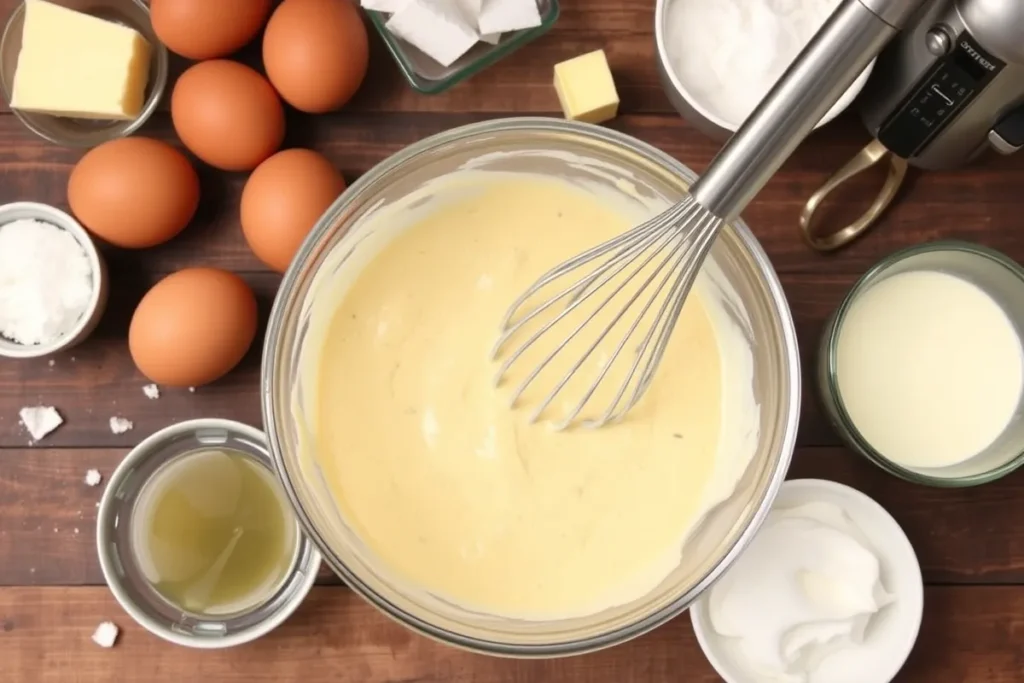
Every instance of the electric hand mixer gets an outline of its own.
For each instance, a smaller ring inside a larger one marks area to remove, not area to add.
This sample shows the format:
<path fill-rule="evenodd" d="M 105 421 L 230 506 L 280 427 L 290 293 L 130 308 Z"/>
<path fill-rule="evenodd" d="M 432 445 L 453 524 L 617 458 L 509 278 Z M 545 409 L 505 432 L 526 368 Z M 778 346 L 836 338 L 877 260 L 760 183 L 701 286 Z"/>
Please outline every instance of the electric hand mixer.
<path fill-rule="evenodd" d="M 926 0 L 843 0 L 838 8 L 680 202 L 646 222 L 551 269 L 517 299 L 506 314 L 493 355 L 502 361 L 495 382 L 504 380 L 515 363 L 540 355 L 512 392 L 513 405 L 531 388 L 539 395 L 530 420 L 536 420 L 568 386 L 580 392 L 579 399 L 562 400 L 568 414 L 554 422 L 558 430 L 575 423 L 596 395 L 606 405 L 582 423 L 595 428 L 619 419 L 636 406 L 652 382 L 688 296 L 720 230 L 737 217 L 830 108 Z M 599 347 L 603 348 L 591 378 L 581 370 Z M 555 369 L 552 388 L 545 392 L 537 383 L 546 370 Z M 563 372 L 552 361 L 567 351 L 568 369 Z M 530 302 L 546 291 L 554 292 L 535 303 Z M 557 330 L 568 323 L 569 329 L 563 337 Z M 585 304 L 595 307 L 587 314 Z"/>

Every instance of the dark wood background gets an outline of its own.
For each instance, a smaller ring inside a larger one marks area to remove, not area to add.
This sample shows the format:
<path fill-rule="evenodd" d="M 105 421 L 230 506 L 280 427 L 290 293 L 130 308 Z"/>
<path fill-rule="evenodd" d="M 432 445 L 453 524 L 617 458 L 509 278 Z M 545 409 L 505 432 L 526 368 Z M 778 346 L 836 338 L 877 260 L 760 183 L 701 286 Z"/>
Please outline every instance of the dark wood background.
<path fill-rule="evenodd" d="M 157 401 L 143 397 L 144 378 L 132 366 L 126 343 L 127 326 L 135 303 L 155 280 L 182 267 L 203 264 L 236 270 L 254 286 L 266 316 L 279 281 L 246 250 L 237 219 L 243 175 L 214 172 L 200 166 L 204 194 L 199 216 L 181 236 L 160 248 L 137 252 L 109 250 L 113 298 L 96 336 L 53 362 L 0 360 L 0 682 L 147 681 L 213 680 L 384 683 L 475 681 L 498 683 L 668 682 L 707 683 L 719 680 L 700 653 L 685 614 L 652 634 L 608 651 L 567 660 L 532 662 L 494 660 L 443 647 L 396 626 L 327 575 L 289 622 L 257 643 L 226 651 L 198 652 L 170 645 L 138 628 L 116 603 L 102 580 L 95 552 L 95 506 L 103 490 L 82 483 L 87 468 L 109 474 L 129 448 L 155 430 L 183 419 L 213 415 L 259 425 L 258 348 L 226 379 L 192 393 L 167 389 Z M 904 683 L 1017 683 L 1024 672 L 1024 472 L 974 490 L 937 490 L 899 482 L 843 448 L 821 416 L 813 388 L 807 383 L 793 477 L 823 477 L 849 484 L 871 495 L 893 514 L 917 549 L 926 582 L 924 626 L 917 647 L 897 681 Z M 355 101 L 340 113 L 318 117 L 290 115 L 287 145 L 315 147 L 337 164 L 350 181 L 407 144 L 461 124 L 509 115 L 559 115 L 551 75 L 554 63 L 596 48 L 605 48 L 622 96 L 621 116 L 610 125 L 662 149 L 699 171 L 708 163 L 718 146 L 687 126 L 671 108 L 656 80 L 652 34 L 654 0 L 565 0 L 561 19 L 549 35 L 446 94 L 425 97 L 409 89 L 374 35 L 370 75 Z M 744 215 L 778 269 L 797 322 L 806 374 L 811 375 L 821 325 L 857 277 L 873 263 L 898 248 L 939 238 L 972 239 L 1024 260 L 1024 158 L 992 158 L 963 171 L 911 175 L 899 202 L 873 234 L 836 256 L 818 256 L 801 243 L 796 222 L 801 205 L 822 181 L 869 139 L 854 115 L 847 115 L 810 138 Z M 0 202 L 34 200 L 67 209 L 66 181 L 80 151 L 59 148 L 32 136 L 5 108 L 0 115 Z M 20 406 L 41 404 L 58 406 L 67 423 L 34 448 L 17 418 Z M 867 176 L 835 200 L 830 211 L 835 219 L 852 216 L 879 180 Z M 104 651 L 89 640 L 95 626 L 111 619 L 123 629 L 117 647 Z M 144 130 L 145 135 L 174 140 L 167 114 L 157 114 Z M 112 435 L 107 419 L 115 414 L 134 421 L 133 431 Z M 18 0 L 0 0 L 0 14 L 6 15 Z M 239 58 L 256 62 L 251 48 Z"/>

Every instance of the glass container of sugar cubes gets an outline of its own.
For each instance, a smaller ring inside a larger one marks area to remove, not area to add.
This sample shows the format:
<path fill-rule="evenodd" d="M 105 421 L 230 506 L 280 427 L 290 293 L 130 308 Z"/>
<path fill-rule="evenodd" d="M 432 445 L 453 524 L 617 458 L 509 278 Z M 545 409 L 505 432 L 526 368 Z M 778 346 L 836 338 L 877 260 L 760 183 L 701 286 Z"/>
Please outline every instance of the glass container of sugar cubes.
<path fill-rule="evenodd" d="M 477 73 L 548 31 L 555 23 L 559 15 L 559 0 L 362 0 L 362 5 L 390 51 L 406 79 L 416 91 L 426 94 L 436 94 Z"/>

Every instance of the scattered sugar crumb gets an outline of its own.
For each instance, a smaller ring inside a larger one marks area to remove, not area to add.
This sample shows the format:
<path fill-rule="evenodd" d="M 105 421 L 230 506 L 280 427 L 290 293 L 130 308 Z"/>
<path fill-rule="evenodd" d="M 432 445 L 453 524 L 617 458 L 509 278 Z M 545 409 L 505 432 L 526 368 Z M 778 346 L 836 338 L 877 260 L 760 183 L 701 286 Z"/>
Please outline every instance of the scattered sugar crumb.
<path fill-rule="evenodd" d="M 195 393 L 196 389 L 194 386 L 190 386 L 189 388 L 188 386 L 188 391 L 191 393 Z"/>
<path fill-rule="evenodd" d="M 53 530 L 54 533 L 58 533 L 59 531 L 60 530 L 56 527 L 54 527 Z"/>
<path fill-rule="evenodd" d="M 118 435 L 123 434 L 133 429 L 133 422 L 125 418 L 116 416 L 110 418 L 109 423 L 111 432 Z"/>
<path fill-rule="evenodd" d="M 50 367 L 54 367 L 55 365 L 55 361 L 54 359 L 50 359 L 48 362 L 48 364 Z"/>
<path fill-rule="evenodd" d="M 63 419 L 55 407 L 49 406 L 24 407 L 20 409 L 19 414 L 20 420 L 32 437 L 33 442 L 37 442 L 52 432 L 63 423 Z"/>
<path fill-rule="evenodd" d="M 77 527 L 73 529 L 73 533 L 75 534 L 79 534 L 79 527 L 78 529 Z"/>
<path fill-rule="evenodd" d="M 30 574 L 34 574 L 36 572 L 36 568 L 35 567 L 31 567 L 29 571 L 30 571 Z"/>
<path fill-rule="evenodd" d="M 102 475 L 97 469 L 91 469 L 86 472 L 85 478 L 85 483 L 90 486 L 96 486 L 100 484 L 102 480 Z"/>
<path fill-rule="evenodd" d="M 159 387 L 155 384 L 146 384 L 142 389 L 147 398 L 152 399 L 158 399 L 160 396 L 160 392 Z"/>
<path fill-rule="evenodd" d="M 101 647 L 110 648 L 115 644 L 119 634 L 119 629 L 113 622 L 102 622 L 96 629 L 92 636 L 92 641 Z"/>

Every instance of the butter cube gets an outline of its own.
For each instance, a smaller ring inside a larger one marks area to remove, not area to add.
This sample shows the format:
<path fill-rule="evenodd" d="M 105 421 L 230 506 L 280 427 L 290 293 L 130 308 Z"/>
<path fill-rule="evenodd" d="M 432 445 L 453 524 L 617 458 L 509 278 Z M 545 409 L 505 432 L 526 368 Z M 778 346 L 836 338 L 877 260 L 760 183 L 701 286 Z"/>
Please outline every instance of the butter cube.
<path fill-rule="evenodd" d="M 42 0 L 25 0 L 22 45 L 14 78 L 11 107 L 17 109 L 60 116 L 93 119 L 128 120 L 136 118 L 143 107 L 151 57 L 151 46 L 138 32 L 130 28 L 71 10 Z"/>
<path fill-rule="evenodd" d="M 566 119 L 593 123 L 601 123 L 615 117 L 618 113 L 619 99 L 611 72 L 604 51 L 598 50 L 574 58 L 558 64 L 554 68 L 554 84 Z"/>

